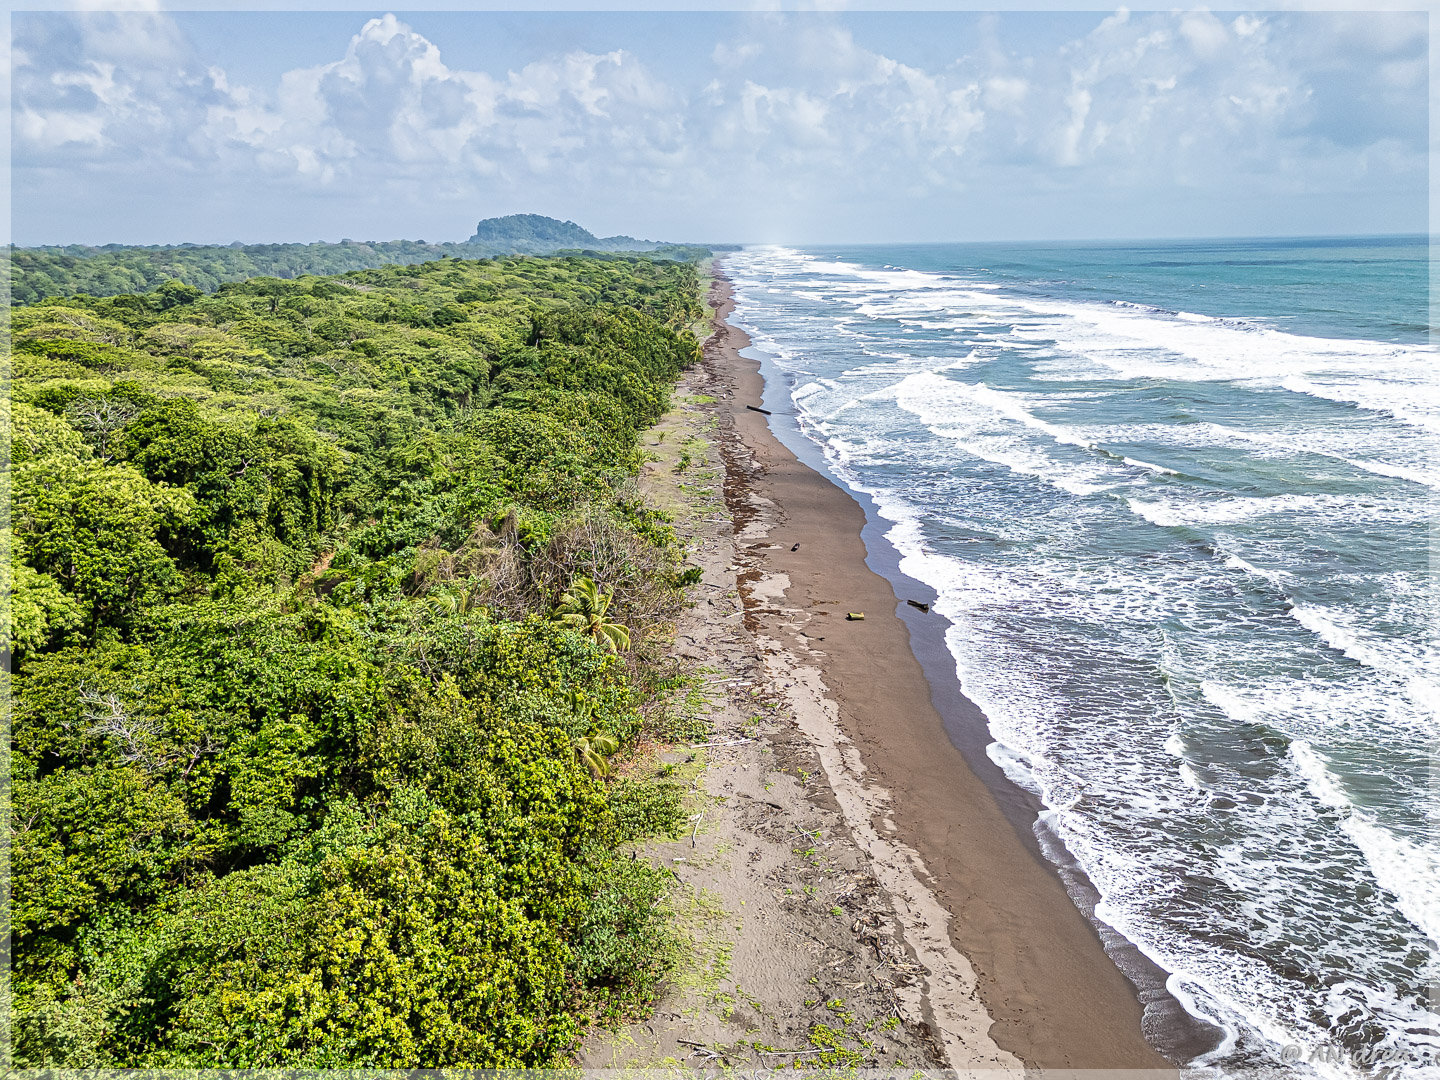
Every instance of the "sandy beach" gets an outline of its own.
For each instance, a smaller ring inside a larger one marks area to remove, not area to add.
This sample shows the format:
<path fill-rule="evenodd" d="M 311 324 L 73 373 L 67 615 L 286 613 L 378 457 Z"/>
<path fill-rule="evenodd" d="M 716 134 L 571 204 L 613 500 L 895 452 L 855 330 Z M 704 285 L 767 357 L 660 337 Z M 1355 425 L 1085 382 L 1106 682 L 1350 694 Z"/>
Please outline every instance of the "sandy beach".
<path fill-rule="evenodd" d="M 709 299 L 716 316 L 703 363 L 681 383 L 677 409 L 648 441 L 656 450 L 644 484 L 651 500 L 674 508 L 705 576 L 697 603 L 677 627 L 676 654 L 726 676 L 696 790 L 696 834 L 677 843 L 648 845 L 646 855 L 669 866 L 697 899 L 703 891 L 732 916 L 725 971 L 708 983 L 680 980 L 649 1023 L 588 1042 L 581 1061 L 590 1066 L 651 1064 L 661 1060 L 779 1066 L 791 1055 L 818 1055 L 814 1031 L 849 1030 L 853 1056 L 815 1062 L 987 1069 L 1169 1069 L 1143 1037 L 1137 991 L 1106 955 L 1097 933 L 949 739 L 890 582 L 867 568 L 863 510 L 847 492 L 805 465 L 775 438 L 760 407 L 763 384 L 758 364 L 739 355 L 749 339 L 724 320 L 733 308 L 728 282 L 717 274 Z M 683 444 L 722 491 L 684 483 L 668 460 Z"/>

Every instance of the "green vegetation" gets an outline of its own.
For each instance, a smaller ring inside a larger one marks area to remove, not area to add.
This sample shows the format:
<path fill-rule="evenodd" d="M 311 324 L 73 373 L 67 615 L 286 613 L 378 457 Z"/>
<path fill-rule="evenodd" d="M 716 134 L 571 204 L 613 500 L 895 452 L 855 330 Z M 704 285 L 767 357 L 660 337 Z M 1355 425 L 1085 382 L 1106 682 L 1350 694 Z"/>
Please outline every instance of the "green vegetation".
<path fill-rule="evenodd" d="M 14 304 L 32 304 L 44 299 L 84 294 L 101 297 L 151 292 L 153 302 L 174 307 L 193 298 L 194 290 L 211 294 L 223 284 L 261 276 L 291 280 L 306 275 L 332 275 L 392 265 L 409 265 L 444 259 L 472 260 L 522 254 L 645 252 L 648 258 L 695 261 L 711 253 L 708 248 L 692 245 L 660 244 L 624 236 L 597 238 L 576 224 L 531 214 L 480 221 L 475 237 L 463 243 L 400 240 L 328 243 L 141 247 L 118 245 L 95 247 L 76 245 L 11 249 L 8 264 Z"/>
<path fill-rule="evenodd" d="M 581 576 L 561 597 L 554 616 L 560 622 L 577 630 L 605 649 L 616 652 L 628 649 L 630 645 L 629 631 L 621 624 L 609 620 L 608 612 L 613 600 L 612 594 L 603 592 L 591 578 Z"/>
<path fill-rule="evenodd" d="M 478 245 L 490 245 L 498 250 L 510 253 L 542 254 L 566 249 L 637 252 L 654 250 L 666 246 L 656 242 L 640 240 L 626 235 L 599 238 L 572 221 L 562 221 L 536 214 L 518 214 L 481 220 L 469 242 Z"/>
<path fill-rule="evenodd" d="M 663 874 L 617 850 L 625 840 L 681 827 L 677 788 L 608 779 L 612 764 L 638 736 L 664 651 L 657 629 L 677 610 L 680 551 L 668 526 L 633 495 L 639 431 L 662 415 L 675 377 L 699 352 L 688 327 L 698 315 L 696 268 L 644 257 L 434 261 L 290 281 L 258 277 L 205 294 L 177 283 L 143 296 L 49 300 L 14 311 L 10 462 L 12 603 L 0 627 L 13 654 L 13 1026 L 16 1065 L 108 1068 L 546 1066 L 564 1062 L 584 1027 L 644 1009 L 675 952 Z"/>
<path fill-rule="evenodd" d="M 848 1039 L 852 1039 L 865 1050 L 871 1049 L 869 1043 L 857 1037 L 847 1036 L 846 1032 L 816 1022 L 810 1026 L 809 1040 L 811 1046 L 822 1052 L 807 1061 L 796 1062 L 795 1067 L 808 1069 L 820 1067 L 855 1069 L 865 1064 L 865 1054 L 846 1045 Z"/>

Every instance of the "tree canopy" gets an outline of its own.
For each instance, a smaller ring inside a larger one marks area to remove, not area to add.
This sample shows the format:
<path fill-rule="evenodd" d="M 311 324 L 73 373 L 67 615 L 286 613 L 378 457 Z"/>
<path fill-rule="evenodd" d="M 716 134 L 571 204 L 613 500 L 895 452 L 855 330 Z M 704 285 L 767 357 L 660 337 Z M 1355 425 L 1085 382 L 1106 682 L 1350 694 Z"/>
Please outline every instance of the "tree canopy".
<path fill-rule="evenodd" d="M 188 303 L 196 292 L 213 293 L 223 284 L 261 276 L 292 280 L 307 275 L 332 275 L 392 265 L 410 265 L 441 259 L 473 260 L 525 254 L 645 252 L 651 258 L 694 261 L 711 253 L 697 245 L 665 244 L 622 236 L 598 238 L 577 224 L 528 214 L 482 220 L 470 241 L 429 243 L 422 240 L 366 241 L 344 240 L 338 243 L 145 246 L 108 245 L 101 247 L 78 245 L 11 248 L 6 263 L 14 304 L 25 304 L 82 294 L 99 297 L 144 293 L 164 307 Z"/>
<path fill-rule="evenodd" d="M 664 412 L 673 380 L 699 355 L 691 325 L 701 314 L 696 266 L 648 258 L 437 260 L 318 276 L 248 278 L 205 292 L 178 283 L 141 295 L 48 299 L 13 311 L 10 575 L 4 633 L 13 655 L 12 804 L 14 1054 L 17 1065 L 110 1068 L 550 1066 L 564 1062 L 589 1018 L 647 1001 L 664 966 L 663 881 L 616 850 L 622 836 L 603 762 L 639 730 L 647 625 L 675 604 L 672 534 L 627 488 L 640 459 L 636 434 Z M 584 582 L 607 598 L 603 634 L 550 617 Z"/>

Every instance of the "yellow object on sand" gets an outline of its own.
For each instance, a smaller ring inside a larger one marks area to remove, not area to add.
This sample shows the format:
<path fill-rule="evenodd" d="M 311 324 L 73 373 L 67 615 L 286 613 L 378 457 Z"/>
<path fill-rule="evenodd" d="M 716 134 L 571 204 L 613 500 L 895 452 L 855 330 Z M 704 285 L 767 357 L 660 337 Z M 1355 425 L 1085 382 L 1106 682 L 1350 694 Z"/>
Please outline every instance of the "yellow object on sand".
<path fill-rule="evenodd" d="M 865 617 L 864 612 L 851 612 L 846 615 L 847 621 L 863 621 Z"/>

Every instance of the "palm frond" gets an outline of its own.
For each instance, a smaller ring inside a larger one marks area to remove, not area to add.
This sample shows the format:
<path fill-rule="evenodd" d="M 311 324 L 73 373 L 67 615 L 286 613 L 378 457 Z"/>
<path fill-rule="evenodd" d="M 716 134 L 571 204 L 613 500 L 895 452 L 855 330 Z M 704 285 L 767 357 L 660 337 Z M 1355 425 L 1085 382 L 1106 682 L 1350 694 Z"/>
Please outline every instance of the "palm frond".
<path fill-rule="evenodd" d="M 593 734 L 573 741 L 579 758 L 594 778 L 599 779 L 608 774 L 610 770 L 606 758 L 619 750 L 620 746 L 619 740 L 613 736 L 602 734 Z"/>
<path fill-rule="evenodd" d="M 607 651 L 616 652 L 630 648 L 629 632 L 621 625 L 607 620 L 606 615 L 613 601 L 613 594 L 602 590 L 590 577 L 583 576 L 576 579 L 562 595 L 551 617 L 586 634 Z"/>
<path fill-rule="evenodd" d="M 628 630 L 620 624 L 612 623 L 606 623 L 599 627 L 597 638 L 608 650 L 614 652 L 628 649 L 630 645 L 630 639 Z"/>

